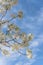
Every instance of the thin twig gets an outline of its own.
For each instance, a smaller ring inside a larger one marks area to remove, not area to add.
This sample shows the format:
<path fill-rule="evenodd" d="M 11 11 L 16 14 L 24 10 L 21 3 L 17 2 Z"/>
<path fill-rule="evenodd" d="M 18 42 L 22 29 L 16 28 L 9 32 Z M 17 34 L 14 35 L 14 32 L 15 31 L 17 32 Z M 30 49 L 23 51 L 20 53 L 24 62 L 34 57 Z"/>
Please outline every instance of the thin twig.
<path fill-rule="evenodd" d="M 3 18 L 3 16 L 4 18 L 7 12 L 7 9 L 5 12 L 5 15 L 2 16 L 0 20 L 4 19 Z"/>

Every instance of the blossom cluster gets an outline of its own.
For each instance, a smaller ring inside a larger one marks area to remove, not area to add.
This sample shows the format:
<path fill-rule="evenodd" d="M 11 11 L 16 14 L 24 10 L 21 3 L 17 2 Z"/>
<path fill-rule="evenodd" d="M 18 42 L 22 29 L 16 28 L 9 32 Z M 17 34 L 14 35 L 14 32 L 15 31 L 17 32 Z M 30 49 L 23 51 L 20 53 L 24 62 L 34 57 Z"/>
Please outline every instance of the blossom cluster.
<path fill-rule="evenodd" d="M 15 51 L 19 51 L 17 52 L 19 53 L 28 57 L 28 58 L 32 58 L 32 52 L 29 48 L 28 50 L 29 43 L 33 38 L 33 34 L 29 33 L 28 35 L 24 32 L 21 31 L 20 27 L 17 26 L 17 25 L 10 22 L 11 21 L 14 19 L 19 18 L 17 19 L 22 19 L 23 17 L 23 11 L 21 11 L 19 10 L 17 14 L 13 14 L 9 15 L 11 16 L 11 19 L 9 20 L 5 20 L 7 19 L 3 20 L 3 17 L 6 16 L 7 12 L 13 5 L 17 4 L 18 0 L 0 0 L 0 14 L 2 14 L 3 13 L 4 15 L 3 14 L 0 20 L 0 50 L 2 53 L 2 54 L 10 56 L 8 55 L 10 55 L 10 50 L 9 52 L 6 48 L 12 49 L 11 50 L 11 52 L 17 50 Z M 7 30 L 5 34 L 2 30 L 2 27 L 6 25 L 5 24 L 7 25 Z M 22 53 L 22 52 L 18 50 L 22 49 L 26 48 L 26 53 Z M 4 14 L 3 11 L 5 12 Z"/>

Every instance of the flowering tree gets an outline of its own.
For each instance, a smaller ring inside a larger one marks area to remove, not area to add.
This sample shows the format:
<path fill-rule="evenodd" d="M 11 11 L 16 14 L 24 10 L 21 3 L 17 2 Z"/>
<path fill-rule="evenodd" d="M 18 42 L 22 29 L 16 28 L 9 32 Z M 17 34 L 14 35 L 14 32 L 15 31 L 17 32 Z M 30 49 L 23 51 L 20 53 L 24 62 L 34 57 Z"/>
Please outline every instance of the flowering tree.
<path fill-rule="evenodd" d="M 11 16 L 10 20 L 8 17 L 7 21 L 5 18 L 4 20 L 2 19 L 6 16 L 7 12 L 8 12 L 12 9 L 11 8 L 17 4 L 18 4 L 18 0 L 0 0 L 0 50 L 2 53 L 3 54 L 7 56 L 11 55 L 10 54 L 10 51 L 5 48 L 7 48 L 11 49 L 11 53 L 13 51 L 14 53 L 15 50 L 22 55 L 29 57 L 27 58 L 32 58 L 32 50 L 31 50 L 28 48 L 29 44 L 29 40 L 30 42 L 33 38 L 33 36 L 30 32 L 28 35 L 24 32 L 21 32 L 21 30 L 18 26 L 13 23 L 9 22 L 17 18 L 22 19 L 23 17 L 23 12 L 22 11 L 18 11 L 18 13 L 17 14 L 13 14 L 9 15 Z M 3 25 L 4 26 L 7 25 L 7 30 L 5 34 L 2 30 Z M 20 49 L 23 49 L 21 50 L 26 49 L 26 53 L 22 53 Z"/>

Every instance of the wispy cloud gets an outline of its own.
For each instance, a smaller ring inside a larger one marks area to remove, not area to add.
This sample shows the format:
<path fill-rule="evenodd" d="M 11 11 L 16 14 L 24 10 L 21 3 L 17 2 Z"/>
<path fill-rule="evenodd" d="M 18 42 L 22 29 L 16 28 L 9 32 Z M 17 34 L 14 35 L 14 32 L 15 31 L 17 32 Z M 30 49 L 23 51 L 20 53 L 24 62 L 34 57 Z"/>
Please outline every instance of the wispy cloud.
<path fill-rule="evenodd" d="M 18 62 L 14 65 L 22 65 L 22 61 Z"/>
<path fill-rule="evenodd" d="M 0 57 L 0 65 L 6 65 L 6 61 L 4 57 Z"/>
<path fill-rule="evenodd" d="M 39 42 L 37 41 L 33 41 L 31 45 L 29 46 L 32 47 L 34 47 L 32 48 L 39 46 Z"/>

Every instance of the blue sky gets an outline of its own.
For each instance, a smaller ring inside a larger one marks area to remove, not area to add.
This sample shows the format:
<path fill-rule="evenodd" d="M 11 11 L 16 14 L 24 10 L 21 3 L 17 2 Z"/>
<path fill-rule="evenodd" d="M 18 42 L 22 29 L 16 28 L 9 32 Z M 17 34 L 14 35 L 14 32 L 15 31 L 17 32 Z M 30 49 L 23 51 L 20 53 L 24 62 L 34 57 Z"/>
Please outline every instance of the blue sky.
<path fill-rule="evenodd" d="M 13 54 L 9 57 L 6 57 L 2 55 L 1 54 L 0 52 L 0 65 L 43 65 L 43 0 L 19 0 L 18 5 L 12 8 L 11 12 L 9 13 L 16 12 L 19 10 L 22 10 L 24 14 L 24 16 L 22 20 L 18 20 L 18 19 L 14 21 L 16 21 L 15 24 L 17 24 L 21 29 L 21 31 L 26 32 L 26 34 L 30 33 L 34 34 L 34 38 L 32 42 L 31 40 L 30 48 L 32 48 L 33 54 L 33 58 L 32 59 L 28 59 L 27 57 L 21 55 L 21 57 L 17 52 Z M 13 20 L 12 22 L 14 22 Z M 7 15 L 8 15 L 8 14 L 7 13 Z"/>

